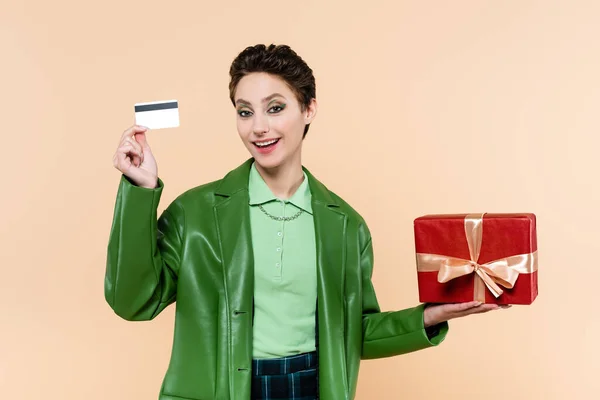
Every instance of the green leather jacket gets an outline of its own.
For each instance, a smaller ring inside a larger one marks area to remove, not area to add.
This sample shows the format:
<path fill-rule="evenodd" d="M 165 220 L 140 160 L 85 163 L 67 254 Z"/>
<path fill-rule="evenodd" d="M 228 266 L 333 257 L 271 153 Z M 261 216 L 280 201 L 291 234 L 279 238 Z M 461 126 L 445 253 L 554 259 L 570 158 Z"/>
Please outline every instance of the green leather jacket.
<path fill-rule="evenodd" d="M 251 159 L 219 180 L 191 189 L 181 195 L 157 218 L 157 209 L 163 188 L 161 179 L 156 190 L 137 187 L 122 175 L 117 197 L 108 248 L 105 282 L 105 299 L 118 316 L 131 321 L 151 320 L 170 304 L 176 302 L 175 330 L 171 359 L 160 392 L 159 400 L 246 400 L 250 399 L 252 346 L 253 260 L 248 201 L 248 181 Z M 325 400 L 354 399 L 360 360 L 393 356 L 440 344 L 448 330 L 447 324 L 442 324 L 439 334 L 429 340 L 423 326 L 423 305 L 395 312 L 380 312 L 371 278 L 373 267 L 373 249 L 368 227 L 358 213 L 305 170 L 312 195 L 317 250 L 320 399 Z"/>

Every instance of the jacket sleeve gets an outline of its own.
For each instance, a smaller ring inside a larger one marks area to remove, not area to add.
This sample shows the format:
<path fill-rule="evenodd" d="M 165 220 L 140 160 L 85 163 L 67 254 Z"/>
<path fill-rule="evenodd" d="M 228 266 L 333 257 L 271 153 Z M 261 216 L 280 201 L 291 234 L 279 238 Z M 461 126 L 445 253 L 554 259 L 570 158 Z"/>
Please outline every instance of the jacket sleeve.
<path fill-rule="evenodd" d="M 430 336 L 424 327 L 423 316 L 425 305 L 423 304 L 415 307 L 397 311 L 381 312 L 378 303 L 372 282 L 373 262 L 373 250 L 372 241 L 367 228 L 365 227 L 366 232 L 364 236 L 366 241 L 361 252 L 361 261 L 363 309 L 363 338 L 362 359 L 370 359 L 388 357 L 407 353 L 438 345 L 444 340 L 448 330 L 448 323 L 446 322 L 437 325 L 430 330 L 434 334 Z"/>
<path fill-rule="evenodd" d="M 157 208 L 164 185 L 160 178 L 156 189 L 149 189 L 136 186 L 123 175 L 121 179 L 117 195 L 112 225 L 109 238 L 104 286 L 106 300 L 115 313 L 126 320 L 135 321 L 150 320 L 157 316 L 162 310 L 175 301 L 179 266 L 181 261 L 182 239 L 184 219 L 183 209 L 174 201 L 157 220 Z"/>

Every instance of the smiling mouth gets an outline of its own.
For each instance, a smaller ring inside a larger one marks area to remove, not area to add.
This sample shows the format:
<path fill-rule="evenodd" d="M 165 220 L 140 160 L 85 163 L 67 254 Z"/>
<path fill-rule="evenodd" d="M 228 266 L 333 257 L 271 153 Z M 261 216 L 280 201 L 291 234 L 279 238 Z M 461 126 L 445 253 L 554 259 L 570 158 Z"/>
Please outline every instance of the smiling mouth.
<path fill-rule="evenodd" d="M 278 138 L 279 139 L 274 139 L 265 141 L 257 142 L 253 142 L 253 144 L 257 147 L 261 149 L 266 149 L 274 146 L 280 139 Z"/>

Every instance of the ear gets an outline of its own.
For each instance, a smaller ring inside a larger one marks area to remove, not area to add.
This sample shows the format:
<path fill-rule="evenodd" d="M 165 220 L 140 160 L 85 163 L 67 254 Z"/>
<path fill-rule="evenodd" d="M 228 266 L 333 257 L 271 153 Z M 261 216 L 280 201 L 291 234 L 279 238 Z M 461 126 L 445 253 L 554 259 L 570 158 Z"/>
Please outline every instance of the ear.
<path fill-rule="evenodd" d="M 304 120 L 305 124 L 310 124 L 314 119 L 317 113 L 318 103 L 317 105 L 317 101 L 314 97 L 308 105 L 304 113 Z"/>

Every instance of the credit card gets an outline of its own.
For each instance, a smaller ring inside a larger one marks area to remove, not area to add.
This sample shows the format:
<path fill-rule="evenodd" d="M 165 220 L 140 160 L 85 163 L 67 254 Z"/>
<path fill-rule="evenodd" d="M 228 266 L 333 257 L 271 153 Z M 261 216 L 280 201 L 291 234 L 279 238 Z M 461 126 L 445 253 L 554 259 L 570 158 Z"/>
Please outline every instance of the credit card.
<path fill-rule="evenodd" d="M 178 100 L 169 100 L 167 101 L 160 101 L 141 103 L 135 104 L 135 121 L 136 125 L 144 126 L 153 129 L 171 128 L 179 126 L 179 119 Z"/>

